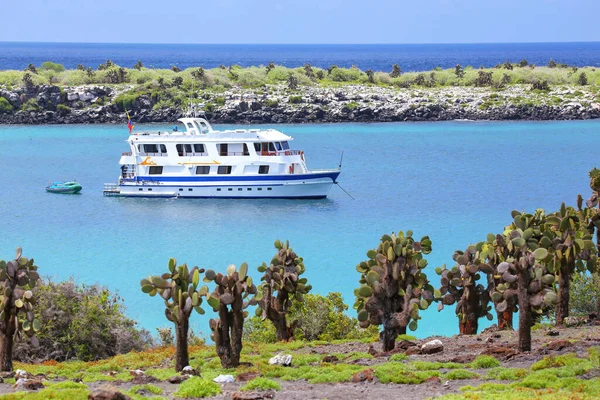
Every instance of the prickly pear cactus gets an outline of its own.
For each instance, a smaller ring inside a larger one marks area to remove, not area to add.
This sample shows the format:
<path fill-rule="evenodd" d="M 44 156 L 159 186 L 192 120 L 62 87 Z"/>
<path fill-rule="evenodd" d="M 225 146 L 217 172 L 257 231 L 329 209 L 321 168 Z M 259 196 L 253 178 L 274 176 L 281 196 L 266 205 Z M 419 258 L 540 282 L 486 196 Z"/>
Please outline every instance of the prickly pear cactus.
<path fill-rule="evenodd" d="M 142 291 L 152 296 L 159 295 L 164 301 L 166 318 L 175 324 L 176 332 L 176 371 L 181 371 L 184 367 L 189 365 L 189 358 L 187 341 L 190 315 L 194 310 L 200 314 L 206 313 L 201 306 L 203 298 L 208 292 L 208 286 L 198 287 L 201 273 L 205 271 L 195 266 L 190 270 L 186 264 L 177 266 L 176 259 L 170 258 L 168 265 L 169 272 L 165 273 L 160 276 L 150 276 L 140 282 Z"/>
<path fill-rule="evenodd" d="M 589 221 L 593 216 L 592 210 L 581 210 L 581 200 L 579 200 L 579 211 L 562 203 L 560 210 L 547 216 L 547 222 L 549 229 L 548 234 L 544 240 L 550 255 L 547 265 L 550 272 L 557 275 L 559 287 L 558 296 L 558 302 L 556 310 L 556 324 L 560 325 L 568 315 L 570 297 L 569 293 L 570 283 L 575 273 L 595 272 L 597 263 L 597 248 L 593 240 L 593 233 L 588 232 Z"/>
<path fill-rule="evenodd" d="M 589 173 L 590 183 L 590 187 L 592 191 L 597 193 L 600 192 L 600 169 L 596 168 L 593 168 Z"/>
<path fill-rule="evenodd" d="M 7 262 L 0 260 L 0 289 L 4 295 L 0 297 L 0 362 L 2 371 L 12 371 L 12 351 L 15 336 L 19 337 L 23 334 L 29 337 L 32 345 L 38 346 L 38 340 L 34 334 L 40 330 L 40 321 L 34 317 L 33 310 L 35 303 L 32 290 L 36 285 L 39 278 L 38 269 L 33 260 L 22 256 L 22 249 L 18 246 L 15 259 Z"/>
<path fill-rule="evenodd" d="M 532 313 L 544 313 L 544 308 L 554 304 L 557 298 L 554 288 L 554 276 L 549 271 L 547 265 L 549 258 L 548 247 L 552 244 L 548 239 L 552 234 L 548 229 L 546 215 L 543 210 L 539 209 L 533 214 L 521 213 L 513 211 L 513 223 L 505 229 L 504 235 L 507 249 L 509 253 L 507 259 L 499 264 L 496 272 L 499 277 L 500 283 L 492 293 L 492 298 L 495 302 L 497 310 L 500 312 L 507 307 L 509 298 L 517 296 L 519 311 L 519 351 L 531 351 L 531 335 Z"/>
<path fill-rule="evenodd" d="M 506 260 L 509 256 L 506 237 L 502 234 L 495 235 L 490 233 L 487 237 L 486 241 L 482 242 L 481 249 L 479 255 L 480 259 L 492 268 L 490 284 L 488 287 L 488 291 L 490 298 L 494 304 L 497 314 L 498 328 L 502 330 L 513 330 L 513 315 L 518 309 L 517 305 L 518 299 L 516 289 L 517 283 L 510 284 L 501 280 L 502 274 L 498 274 L 498 265 Z M 506 290 L 508 290 L 504 298 L 498 295 L 492 296 L 499 286 L 502 293 Z M 505 301 L 507 302 L 498 308 L 498 304 Z"/>
<path fill-rule="evenodd" d="M 248 299 L 249 295 L 256 295 L 258 289 L 253 283 L 252 278 L 247 275 L 249 265 L 242 263 L 239 270 L 232 264 L 227 267 L 225 276 L 210 269 L 206 271 L 204 281 L 216 283 L 215 289 L 207 298 L 207 302 L 219 315 L 219 319 L 211 319 L 209 323 L 211 331 L 211 339 L 215 342 L 217 354 L 220 358 L 223 368 L 234 368 L 238 366 L 242 349 L 243 322 L 249 313 L 244 310 L 251 305 L 256 305 L 255 297 Z"/>
<path fill-rule="evenodd" d="M 492 321 L 493 317 L 489 312 L 491 310 L 489 290 L 493 285 L 492 267 L 482 261 L 480 253 L 484 243 L 483 242 L 470 246 L 464 252 L 457 250 L 453 255 L 453 260 L 457 263 L 449 269 L 444 265 L 435 269 L 436 273 L 441 276 L 441 284 L 439 297 L 436 292 L 436 298 L 441 297 L 441 301 L 438 306 L 438 311 L 442 310 L 444 306 L 456 303 L 455 311 L 459 319 L 460 334 L 477 334 L 478 324 L 478 318 L 485 317 Z"/>
<path fill-rule="evenodd" d="M 298 322 L 286 320 L 293 301 L 303 302 L 303 296 L 311 290 L 312 286 L 307 283 L 307 279 L 300 277 L 306 270 L 302 259 L 291 248 L 288 241 L 284 242 L 276 240 L 274 244 L 277 252 L 268 267 L 264 262 L 257 270 L 262 273 L 258 302 L 259 306 L 256 310 L 256 315 L 269 320 L 273 323 L 276 329 L 276 336 L 279 341 L 286 341 L 294 338 L 294 330 Z"/>
<path fill-rule="evenodd" d="M 407 326 L 412 330 L 417 330 L 417 322 L 420 318 L 419 311 L 427 309 L 434 299 L 434 289 L 423 270 L 427 266 L 427 262 L 422 256 L 431 253 L 431 240 L 425 235 L 418 243 L 412 236 L 412 231 L 407 231 L 406 235 L 401 231 L 397 234 L 383 235 L 377 249 L 367 251 L 368 260 L 360 263 L 356 268 L 361 274 L 360 287 L 354 290 L 357 299 L 354 306 L 357 311 L 361 327 L 365 328 L 371 325 L 383 325 L 383 330 L 380 336 L 384 351 L 394 350 L 396 336 L 406 333 Z"/>

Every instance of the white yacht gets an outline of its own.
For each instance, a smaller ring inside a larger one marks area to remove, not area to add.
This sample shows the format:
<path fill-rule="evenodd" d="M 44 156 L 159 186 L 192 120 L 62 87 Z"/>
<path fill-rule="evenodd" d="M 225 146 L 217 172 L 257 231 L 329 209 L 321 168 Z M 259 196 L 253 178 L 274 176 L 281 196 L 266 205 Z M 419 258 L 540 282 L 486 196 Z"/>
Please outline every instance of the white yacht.
<path fill-rule="evenodd" d="M 117 183 L 104 184 L 104 196 L 141 197 L 230 198 L 280 198 L 313 199 L 325 198 L 341 171 L 341 167 L 327 170 L 308 170 L 303 151 L 290 149 L 290 143 L 293 138 L 273 129 L 242 129 L 217 131 L 203 118 L 180 118 L 183 128 L 176 126 L 170 132 L 140 132 L 131 134 L 127 140 L 131 151 L 122 153 L 120 161 L 121 173 Z"/>

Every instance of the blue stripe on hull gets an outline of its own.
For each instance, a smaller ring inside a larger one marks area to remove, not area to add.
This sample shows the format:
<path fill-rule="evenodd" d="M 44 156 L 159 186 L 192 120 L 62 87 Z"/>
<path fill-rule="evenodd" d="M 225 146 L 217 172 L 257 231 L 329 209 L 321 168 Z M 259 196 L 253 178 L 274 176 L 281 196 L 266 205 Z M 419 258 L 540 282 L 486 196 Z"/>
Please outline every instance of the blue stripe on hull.
<path fill-rule="evenodd" d="M 145 181 L 152 182 L 218 182 L 222 185 L 231 182 L 256 181 L 280 181 L 284 180 L 288 181 L 303 180 L 309 180 L 321 178 L 330 178 L 334 183 L 340 173 L 340 171 L 333 172 L 309 174 L 285 175 L 266 175 L 244 176 L 232 176 L 228 175 L 218 176 L 189 176 L 185 177 L 165 176 L 139 176 L 133 179 L 123 179 L 124 182 L 141 182 Z"/>
<path fill-rule="evenodd" d="M 298 199 L 324 199 L 328 196 L 325 195 L 321 196 L 262 196 L 258 197 L 246 196 L 178 196 L 153 196 L 131 195 L 123 194 L 115 197 L 140 198 L 161 198 L 194 199 L 287 199 L 291 200 Z"/>

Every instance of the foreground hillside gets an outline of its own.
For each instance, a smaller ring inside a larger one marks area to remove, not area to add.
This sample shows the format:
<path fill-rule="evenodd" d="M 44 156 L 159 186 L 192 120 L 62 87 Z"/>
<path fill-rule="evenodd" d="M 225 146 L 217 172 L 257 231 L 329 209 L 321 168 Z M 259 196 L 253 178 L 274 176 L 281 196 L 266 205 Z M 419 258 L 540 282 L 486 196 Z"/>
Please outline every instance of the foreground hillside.
<path fill-rule="evenodd" d="M 191 364 L 201 375 L 179 383 L 169 383 L 182 377 L 173 370 L 174 348 L 164 348 L 138 353 L 132 353 L 97 362 L 48 362 L 41 365 L 19 364 L 15 366 L 32 375 L 28 384 L 34 386 L 37 379 L 43 388 L 32 390 L 15 388 L 15 378 L 6 377 L 0 387 L 1 399 L 87 399 L 91 392 L 118 391 L 132 398 L 180 398 L 251 399 L 270 398 L 293 399 L 324 399 L 392 398 L 424 399 L 433 397 L 483 399 L 514 399 L 537 398 L 562 399 L 591 399 L 600 397 L 600 326 L 592 325 L 576 328 L 539 327 L 534 331 L 532 352 L 516 353 L 516 332 L 498 332 L 491 329 L 477 336 L 440 337 L 444 350 L 433 354 L 422 354 L 419 346 L 433 339 L 417 340 L 407 337 L 397 342 L 397 349 L 390 353 L 381 353 L 378 342 L 294 342 L 282 344 L 245 345 L 242 357 L 242 366 L 235 370 L 223 370 L 212 346 L 191 347 Z M 269 359 L 281 352 L 292 355 L 292 366 L 269 365 Z M 222 374 L 236 377 L 235 383 L 215 384 L 212 380 Z"/>
<path fill-rule="evenodd" d="M 476 120 L 562 120 L 600 118 L 600 71 L 590 67 L 578 68 L 559 64 L 547 67 L 506 63 L 490 69 L 461 68 L 420 72 L 401 73 L 399 67 L 388 73 L 332 67 L 326 70 L 310 67 L 291 69 L 279 66 L 241 68 L 236 66 L 211 69 L 191 68 L 184 71 L 147 69 L 142 66 L 132 69 L 121 68 L 108 61 L 95 70 L 90 67 L 67 71 L 60 64 L 46 63 L 38 69 L 33 66 L 25 71 L 0 71 L 0 124 L 109 123 L 126 121 L 125 111 L 129 110 L 134 122 L 172 122 L 189 111 L 191 106 L 204 110 L 211 121 L 217 123 L 286 123 L 341 122 L 431 121 L 465 119 Z"/>

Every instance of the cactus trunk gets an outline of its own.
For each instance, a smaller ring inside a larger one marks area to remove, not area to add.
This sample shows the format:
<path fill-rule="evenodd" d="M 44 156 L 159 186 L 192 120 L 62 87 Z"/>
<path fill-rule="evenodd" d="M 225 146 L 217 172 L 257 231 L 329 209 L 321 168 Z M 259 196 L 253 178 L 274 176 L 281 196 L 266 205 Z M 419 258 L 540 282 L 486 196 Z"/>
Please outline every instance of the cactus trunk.
<path fill-rule="evenodd" d="M 380 334 L 380 340 L 382 343 L 384 353 L 386 352 L 394 350 L 395 346 L 396 339 L 399 334 L 406 334 L 406 327 L 399 328 L 394 326 L 391 318 L 385 318 L 383 321 L 383 330 Z"/>
<path fill-rule="evenodd" d="M 232 368 L 232 353 L 230 337 L 229 322 L 229 314 L 226 305 L 220 303 L 219 312 L 219 316 L 220 320 L 217 323 L 219 333 L 216 337 L 215 343 L 217 354 L 221 360 L 222 366 L 224 368 Z"/>
<path fill-rule="evenodd" d="M 459 328 L 460 334 L 472 335 L 476 335 L 478 330 L 478 320 L 476 319 L 467 319 L 463 321 L 459 319 Z"/>
<path fill-rule="evenodd" d="M 464 299 L 464 318 L 459 319 L 459 330 L 461 334 L 473 335 L 477 335 L 478 325 L 478 311 L 479 300 L 476 292 L 471 291 L 469 296 Z"/>
<path fill-rule="evenodd" d="M 518 332 L 519 336 L 518 343 L 518 350 L 522 352 L 531 350 L 531 327 L 532 323 L 530 299 L 528 291 L 529 281 L 529 271 L 521 271 L 518 272 L 518 294 L 519 316 L 519 325 Z"/>
<path fill-rule="evenodd" d="M 513 330 L 513 318 L 514 308 L 510 307 L 505 311 L 503 312 L 497 312 L 497 314 L 498 326 L 499 330 Z"/>
<path fill-rule="evenodd" d="M 9 371 L 13 370 L 12 358 L 12 354 L 14 337 L 15 329 L 14 330 L 15 322 L 15 317 L 5 312 L 5 319 L 4 324 L 6 328 L 6 331 L 0 333 L 0 354 L 1 370 L 2 372 Z"/>
<path fill-rule="evenodd" d="M 237 296 L 232 305 L 231 318 L 231 368 L 237 368 L 239 365 L 242 348 L 242 341 L 244 318 L 242 307 L 242 296 Z"/>
<path fill-rule="evenodd" d="M 187 344 L 188 337 L 189 321 L 187 318 L 183 318 L 182 320 L 175 324 L 176 338 L 176 363 L 175 367 L 176 371 L 182 371 L 184 367 L 188 366 L 189 362 L 188 343 Z"/>
<path fill-rule="evenodd" d="M 564 320 L 569 314 L 570 286 L 570 274 L 569 272 L 571 269 L 570 265 L 567 265 L 566 268 L 561 268 L 559 271 L 559 279 L 558 298 L 558 302 L 556 308 L 556 326 L 562 325 Z"/>

